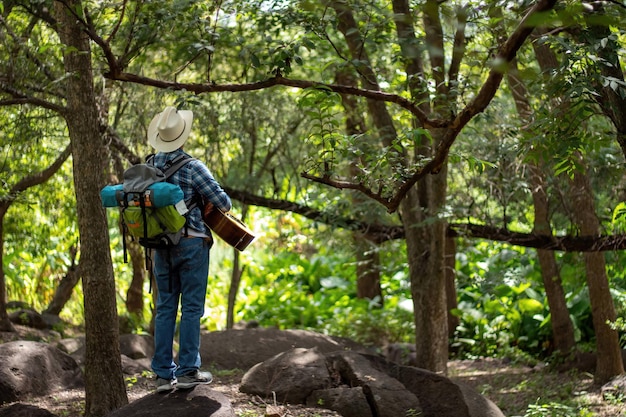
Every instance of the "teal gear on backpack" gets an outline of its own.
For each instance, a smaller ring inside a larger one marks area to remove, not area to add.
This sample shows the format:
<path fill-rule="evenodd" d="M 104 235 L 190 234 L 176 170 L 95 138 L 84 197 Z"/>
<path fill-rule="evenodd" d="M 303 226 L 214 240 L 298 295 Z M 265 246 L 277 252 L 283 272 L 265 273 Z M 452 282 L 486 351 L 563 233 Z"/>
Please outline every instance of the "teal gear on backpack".
<path fill-rule="evenodd" d="M 166 182 L 168 178 L 184 165 L 194 159 L 187 155 L 182 155 L 175 159 L 163 171 L 152 164 L 152 157 L 148 158 L 146 163 L 134 165 L 125 171 L 123 184 L 105 186 L 101 191 L 101 199 L 105 207 L 120 206 L 124 234 L 128 233 L 144 247 L 154 249 L 166 249 L 177 244 L 182 236 L 187 222 L 185 215 L 195 206 L 195 202 L 186 202 L 182 199 L 184 195 L 180 186 Z M 125 238 L 124 240 L 124 256 L 126 261 Z"/>
<path fill-rule="evenodd" d="M 170 205 L 175 205 L 185 198 L 180 186 L 166 182 L 158 182 L 149 186 L 143 193 L 144 199 L 147 206 L 158 207 L 162 207 Z M 106 185 L 100 192 L 103 206 L 108 207 L 121 207 L 125 205 L 123 200 L 124 196 L 123 184 Z"/>

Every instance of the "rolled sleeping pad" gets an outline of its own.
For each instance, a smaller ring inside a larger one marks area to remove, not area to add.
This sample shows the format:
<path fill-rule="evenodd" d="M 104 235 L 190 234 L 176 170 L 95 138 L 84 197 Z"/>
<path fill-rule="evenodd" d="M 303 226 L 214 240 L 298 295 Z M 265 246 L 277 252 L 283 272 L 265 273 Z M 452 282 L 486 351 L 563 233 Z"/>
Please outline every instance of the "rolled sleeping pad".
<path fill-rule="evenodd" d="M 166 182 L 158 182 L 149 186 L 141 195 L 137 193 L 130 193 L 125 196 L 129 206 L 140 206 L 140 197 L 143 197 L 146 207 L 163 207 L 177 204 L 184 199 L 184 195 L 182 189 L 177 185 Z M 124 197 L 123 184 L 117 184 L 104 186 L 100 193 L 102 202 L 104 207 L 116 207 L 125 206 L 124 201 Z"/>

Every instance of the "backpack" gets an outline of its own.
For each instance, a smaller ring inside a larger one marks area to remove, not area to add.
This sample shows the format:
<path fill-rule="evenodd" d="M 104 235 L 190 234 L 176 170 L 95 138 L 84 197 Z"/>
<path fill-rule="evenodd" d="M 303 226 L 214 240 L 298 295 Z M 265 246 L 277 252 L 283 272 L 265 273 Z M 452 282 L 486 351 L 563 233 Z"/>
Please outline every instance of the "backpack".
<path fill-rule="evenodd" d="M 182 189 L 178 185 L 169 183 L 167 179 L 187 163 L 194 159 L 186 155 L 180 155 L 168 163 L 163 171 L 153 165 L 153 156 L 149 157 L 145 164 L 138 164 L 129 168 L 124 172 L 122 184 L 105 186 L 100 192 L 104 207 L 120 206 L 123 229 L 124 260 L 126 261 L 126 254 L 125 235 L 129 234 L 147 249 L 167 249 L 178 244 L 183 234 L 187 220 L 185 215 L 198 204 L 194 202 L 185 202 Z"/>

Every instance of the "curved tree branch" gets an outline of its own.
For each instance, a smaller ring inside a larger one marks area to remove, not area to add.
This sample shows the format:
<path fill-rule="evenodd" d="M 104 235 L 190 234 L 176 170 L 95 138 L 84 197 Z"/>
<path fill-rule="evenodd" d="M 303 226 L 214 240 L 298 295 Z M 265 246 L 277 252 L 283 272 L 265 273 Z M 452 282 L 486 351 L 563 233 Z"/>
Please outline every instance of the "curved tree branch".
<path fill-rule="evenodd" d="M 11 188 L 10 195 L 18 194 L 33 186 L 35 186 L 43 183 L 52 177 L 60 168 L 67 159 L 71 153 L 71 145 L 68 145 L 51 165 L 42 171 L 28 176 L 22 179 Z"/>
<path fill-rule="evenodd" d="M 68 145 L 51 165 L 42 171 L 23 178 L 11 187 L 8 194 L 0 199 L 0 220 L 4 215 L 17 196 L 21 193 L 29 188 L 43 183 L 52 177 L 60 168 L 67 159 L 71 153 L 71 145 Z"/>
<path fill-rule="evenodd" d="M 286 78 L 280 75 L 257 82 L 242 84 L 214 84 L 182 83 L 155 79 L 141 76 L 136 74 L 123 72 L 115 72 L 115 68 L 109 68 L 112 70 L 104 74 L 105 78 L 117 81 L 128 82 L 164 89 L 189 91 L 197 94 L 221 92 L 242 92 L 262 90 L 277 86 L 285 86 L 303 89 L 310 88 L 326 89 L 341 94 L 349 94 L 396 104 L 410 112 L 422 122 L 424 126 L 431 128 L 448 127 L 449 121 L 430 119 L 421 109 L 408 99 L 394 94 L 348 86 L 329 84 L 306 80 L 299 80 Z"/>

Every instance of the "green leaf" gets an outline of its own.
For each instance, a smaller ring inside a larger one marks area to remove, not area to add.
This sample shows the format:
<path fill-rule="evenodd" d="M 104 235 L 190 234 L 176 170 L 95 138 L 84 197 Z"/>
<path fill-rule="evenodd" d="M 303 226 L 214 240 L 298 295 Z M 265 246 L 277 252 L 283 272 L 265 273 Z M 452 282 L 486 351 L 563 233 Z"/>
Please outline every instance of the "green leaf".
<path fill-rule="evenodd" d="M 612 222 L 614 223 L 619 221 L 623 221 L 626 216 L 626 202 L 620 202 L 616 207 L 613 212 Z"/>
<path fill-rule="evenodd" d="M 539 312 L 543 310 L 543 304 L 536 300 L 532 299 L 522 299 L 518 301 L 518 304 L 519 308 L 522 313 L 529 313 L 531 314 Z"/>

